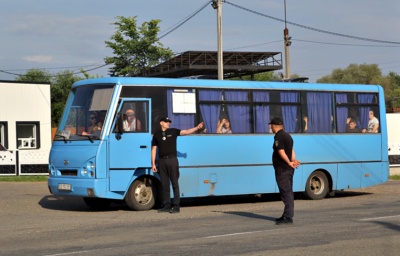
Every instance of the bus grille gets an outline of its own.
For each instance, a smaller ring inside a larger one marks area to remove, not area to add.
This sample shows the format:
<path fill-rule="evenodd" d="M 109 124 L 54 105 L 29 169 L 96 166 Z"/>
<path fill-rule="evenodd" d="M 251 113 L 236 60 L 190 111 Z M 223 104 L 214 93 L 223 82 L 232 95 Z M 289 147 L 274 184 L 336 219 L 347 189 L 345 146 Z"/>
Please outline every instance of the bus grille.
<path fill-rule="evenodd" d="M 60 170 L 61 176 L 77 176 L 78 171 L 76 170 Z"/>

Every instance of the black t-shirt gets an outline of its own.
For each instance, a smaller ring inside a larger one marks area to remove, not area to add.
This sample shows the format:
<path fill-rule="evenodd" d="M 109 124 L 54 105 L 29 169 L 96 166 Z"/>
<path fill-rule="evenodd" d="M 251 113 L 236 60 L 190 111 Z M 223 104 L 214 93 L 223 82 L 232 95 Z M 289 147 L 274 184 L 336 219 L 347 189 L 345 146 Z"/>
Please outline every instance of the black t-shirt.
<path fill-rule="evenodd" d="M 274 137 L 273 151 L 272 162 L 273 160 L 273 165 L 284 165 L 288 166 L 288 165 L 280 156 L 278 152 L 278 150 L 284 149 L 285 152 L 289 159 L 290 160 L 291 160 L 293 147 L 293 140 L 291 136 L 283 130 L 281 130 L 276 133 Z"/>
<path fill-rule="evenodd" d="M 182 130 L 174 128 L 170 128 L 165 131 L 160 130 L 155 133 L 154 133 L 152 141 L 152 146 L 157 146 L 158 148 L 158 153 L 159 157 L 170 156 L 177 156 L 177 136 L 179 136 L 181 131 Z"/>
<path fill-rule="evenodd" d="M 360 131 L 356 126 L 354 129 L 350 129 L 350 127 L 348 124 L 346 127 L 346 133 L 360 133 Z"/>

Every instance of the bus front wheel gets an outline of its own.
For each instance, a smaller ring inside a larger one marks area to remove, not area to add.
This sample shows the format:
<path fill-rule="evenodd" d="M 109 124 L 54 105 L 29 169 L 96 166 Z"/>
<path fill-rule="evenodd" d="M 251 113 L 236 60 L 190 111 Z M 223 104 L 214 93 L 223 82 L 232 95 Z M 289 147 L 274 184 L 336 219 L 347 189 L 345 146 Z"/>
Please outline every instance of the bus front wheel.
<path fill-rule="evenodd" d="M 125 197 L 125 201 L 129 208 L 139 211 L 152 209 L 154 207 L 156 200 L 156 190 L 154 185 L 151 179 L 136 179 L 131 185 Z"/>
<path fill-rule="evenodd" d="M 328 194 L 329 190 L 329 184 L 328 179 L 325 173 L 321 171 L 315 171 L 308 177 L 305 189 L 305 194 L 309 199 L 316 200 L 322 199 Z"/>

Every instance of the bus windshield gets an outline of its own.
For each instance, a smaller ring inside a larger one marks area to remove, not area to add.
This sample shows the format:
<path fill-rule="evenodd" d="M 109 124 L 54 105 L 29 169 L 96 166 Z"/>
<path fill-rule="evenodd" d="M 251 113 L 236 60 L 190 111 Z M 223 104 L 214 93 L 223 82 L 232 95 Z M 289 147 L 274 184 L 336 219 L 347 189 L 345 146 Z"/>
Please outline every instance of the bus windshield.
<path fill-rule="evenodd" d="M 56 135 L 55 136 L 54 140 L 98 140 L 101 134 L 103 123 L 105 119 L 109 105 L 113 90 L 113 85 L 108 86 L 101 85 L 97 86 L 91 86 L 85 87 L 85 86 L 73 89 L 69 97 L 67 104 L 71 105 L 64 114 Z"/>

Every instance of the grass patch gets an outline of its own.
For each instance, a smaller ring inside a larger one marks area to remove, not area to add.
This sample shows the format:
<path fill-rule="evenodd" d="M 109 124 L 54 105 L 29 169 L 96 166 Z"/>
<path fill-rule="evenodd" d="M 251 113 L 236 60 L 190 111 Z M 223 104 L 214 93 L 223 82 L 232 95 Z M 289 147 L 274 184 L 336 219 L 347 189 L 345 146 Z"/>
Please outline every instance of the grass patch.
<path fill-rule="evenodd" d="M 390 178 L 390 180 L 400 180 L 400 175 L 391 175 Z"/>
<path fill-rule="evenodd" d="M 44 182 L 48 180 L 48 176 L 46 175 L 42 175 L 44 176 L 0 176 L 0 182 Z"/>

